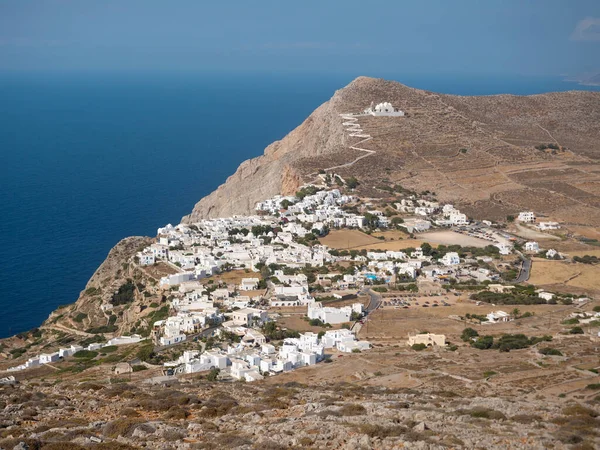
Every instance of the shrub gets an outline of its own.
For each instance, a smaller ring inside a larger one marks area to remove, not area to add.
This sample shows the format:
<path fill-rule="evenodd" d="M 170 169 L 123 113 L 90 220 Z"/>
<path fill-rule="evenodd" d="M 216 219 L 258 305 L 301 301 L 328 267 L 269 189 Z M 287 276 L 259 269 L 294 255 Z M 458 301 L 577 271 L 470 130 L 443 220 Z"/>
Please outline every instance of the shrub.
<path fill-rule="evenodd" d="M 111 353 L 117 350 L 119 346 L 113 345 L 110 346 L 106 346 L 101 348 L 102 353 Z"/>
<path fill-rule="evenodd" d="M 472 328 L 465 328 L 462 333 L 461 335 L 461 339 L 466 342 L 471 341 L 473 337 L 478 337 L 479 333 L 475 330 Z"/>
<path fill-rule="evenodd" d="M 574 327 L 569 330 L 569 334 L 574 334 L 572 335 L 580 334 L 584 334 L 584 330 L 581 327 L 577 326 L 575 327 Z"/>
<path fill-rule="evenodd" d="M 80 350 L 72 355 L 76 358 L 81 358 L 90 359 L 95 358 L 98 354 L 99 353 L 95 351 L 85 350 Z"/>
<path fill-rule="evenodd" d="M 132 302 L 134 299 L 135 286 L 131 280 L 127 280 L 127 282 L 119 287 L 118 291 L 113 295 L 110 302 L 115 306 L 126 304 Z"/>
<path fill-rule="evenodd" d="M 506 416 L 502 412 L 494 410 L 487 408 L 477 407 L 470 410 L 463 411 L 462 413 L 470 416 L 476 418 L 482 418 L 492 420 L 505 420 Z"/>
<path fill-rule="evenodd" d="M 186 410 L 178 406 L 172 406 L 167 412 L 164 416 L 165 419 L 177 420 L 181 420 L 186 418 L 189 414 L 190 413 Z"/>
<path fill-rule="evenodd" d="M 576 405 L 572 405 L 565 407 L 562 411 L 565 416 L 585 416 L 594 418 L 598 417 L 598 413 L 592 409 L 579 404 L 574 404 Z"/>
<path fill-rule="evenodd" d="M 579 318 L 571 318 L 566 320 L 565 320 L 561 323 L 564 325 L 573 325 L 578 324 L 580 323 L 578 319 Z"/>
<path fill-rule="evenodd" d="M 345 404 L 339 411 L 341 415 L 346 416 L 353 416 L 362 415 L 366 414 L 366 410 L 362 405 L 358 404 Z"/>
<path fill-rule="evenodd" d="M 103 434 L 108 437 L 113 438 L 117 438 L 120 436 L 126 437 L 130 437 L 137 425 L 138 425 L 142 422 L 138 419 L 128 418 L 122 418 L 114 420 L 108 423 L 104 426 Z"/>
<path fill-rule="evenodd" d="M 80 323 L 89 316 L 85 313 L 79 313 L 72 319 L 76 322 Z"/>
<path fill-rule="evenodd" d="M 232 409 L 239 404 L 232 398 L 226 395 L 221 395 L 217 396 L 215 395 L 205 402 L 203 403 L 203 407 L 207 407 L 200 410 L 200 416 L 205 417 L 218 417 L 226 414 Z"/>
<path fill-rule="evenodd" d="M 207 376 L 207 380 L 212 382 L 217 381 L 219 373 L 220 373 L 220 369 L 216 368 L 213 368 L 209 373 Z"/>
<path fill-rule="evenodd" d="M 418 343 L 420 344 L 414 344 L 410 347 L 414 350 L 417 351 L 421 351 L 427 348 L 427 345 L 422 343 Z"/>
<path fill-rule="evenodd" d="M 563 354 L 558 350 L 554 348 L 546 347 L 545 348 L 541 348 L 538 350 L 540 354 L 551 356 L 563 356 Z"/>
<path fill-rule="evenodd" d="M 154 348 L 152 344 L 146 344 L 140 348 L 136 354 L 136 355 L 140 360 L 145 362 L 149 360 L 153 357 L 154 353 Z"/>
<path fill-rule="evenodd" d="M 471 342 L 471 346 L 483 350 L 488 349 L 492 347 L 494 343 L 493 338 L 492 336 L 486 336 L 488 335 L 480 337 L 476 340 L 477 341 Z"/>
<path fill-rule="evenodd" d="M 588 384 L 586 387 L 586 389 L 595 390 L 600 390 L 600 383 L 594 383 L 592 384 Z"/>
<path fill-rule="evenodd" d="M 147 367 L 143 365 L 134 365 L 132 368 L 133 372 L 137 372 L 147 370 Z"/>

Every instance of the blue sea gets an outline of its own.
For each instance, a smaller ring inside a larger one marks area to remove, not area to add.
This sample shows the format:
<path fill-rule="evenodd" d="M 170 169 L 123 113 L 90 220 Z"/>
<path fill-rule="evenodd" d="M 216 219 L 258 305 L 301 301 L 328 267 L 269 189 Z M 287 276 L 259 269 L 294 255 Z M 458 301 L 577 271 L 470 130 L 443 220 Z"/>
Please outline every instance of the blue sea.
<path fill-rule="evenodd" d="M 307 117 L 314 109 L 354 78 L 354 74 L 272 74 L 250 73 L 167 74 L 67 73 L 0 73 L 0 308 L 0 338 L 39 326 L 58 305 L 74 302 L 89 278 L 113 246 L 122 238 L 133 235 L 155 235 L 157 228 L 169 222 L 175 224 L 192 209 L 193 205 L 223 182 L 243 160 L 259 155 L 269 143 L 284 136 Z M 526 94 L 587 88 L 555 78 L 515 77 L 462 77 L 377 74 L 419 88 L 452 94 L 475 95 L 503 93 Z"/>

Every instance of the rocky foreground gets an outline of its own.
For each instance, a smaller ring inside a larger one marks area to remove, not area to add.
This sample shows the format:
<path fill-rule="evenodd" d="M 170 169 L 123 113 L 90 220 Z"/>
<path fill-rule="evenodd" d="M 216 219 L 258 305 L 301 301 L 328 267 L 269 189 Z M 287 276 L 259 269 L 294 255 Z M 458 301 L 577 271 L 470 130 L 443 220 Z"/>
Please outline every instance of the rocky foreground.
<path fill-rule="evenodd" d="M 114 449 L 150 448 L 157 449 L 194 449 L 227 448 L 254 449 L 318 448 L 377 449 L 402 448 L 429 449 L 464 448 L 535 449 L 598 448 L 598 411 L 581 404 L 526 400 L 517 396 L 502 399 L 496 398 L 464 397 L 456 392 L 444 391 L 430 392 L 356 385 L 345 383 L 308 386 L 292 382 L 284 384 L 211 383 L 197 376 L 163 385 L 88 382 L 61 384 L 41 382 L 2 386 L 1 391 L 2 404 L 0 449 L 70 449 L 91 448 Z"/>

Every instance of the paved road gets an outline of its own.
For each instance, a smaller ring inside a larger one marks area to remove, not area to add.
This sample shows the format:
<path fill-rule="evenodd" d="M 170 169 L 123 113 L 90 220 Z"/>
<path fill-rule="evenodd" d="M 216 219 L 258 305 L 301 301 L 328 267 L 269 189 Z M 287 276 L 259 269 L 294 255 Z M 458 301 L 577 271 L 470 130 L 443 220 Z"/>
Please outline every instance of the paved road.
<path fill-rule="evenodd" d="M 367 290 L 363 290 L 360 292 L 369 295 L 370 299 L 370 301 L 365 311 L 367 314 L 375 310 L 380 306 L 382 299 L 381 295 L 375 292 L 370 289 L 365 289 Z"/>
<path fill-rule="evenodd" d="M 522 253 L 518 252 L 517 253 L 522 261 L 522 264 L 520 272 L 516 280 L 517 283 L 521 283 L 527 281 L 529 278 L 532 265 L 532 263 L 531 259 L 527 259 Z"/>

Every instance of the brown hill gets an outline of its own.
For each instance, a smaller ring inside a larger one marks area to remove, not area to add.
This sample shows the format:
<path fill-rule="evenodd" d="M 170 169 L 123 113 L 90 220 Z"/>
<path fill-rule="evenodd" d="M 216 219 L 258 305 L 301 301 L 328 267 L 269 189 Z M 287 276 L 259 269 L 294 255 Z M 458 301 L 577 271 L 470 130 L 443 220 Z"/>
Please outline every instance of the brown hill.
<path fill-rule="evenodd" d="M 365 153 L 349 148 L 363 139 L 350 136 L 339 114 L 360 112 L 374 102 L 388 101 L 407 112 L 406 118 L 361 116 L 357 123 L 373 138 L 360 147 L 376 152 L 351 165 L 334 170 L 342 176 L 356 176 L 364 187 L 384 180 L 416 190 L 433 190 L 441 200 L 457 203 L 473 217 L 500 218 L 523 209 L 530 209 L 565 222 L 600 226 L 600 93 L 579 91 L 528 96 L 501 95 L 471 97 L 438 94 L 408 87 L 396 82 L 359 77 L 314 111 L 302 124 L 283 139 L 270 145 L 262 156 L 244 162 L 230 178 L 214 192 L 199 202 L 185 221 L 251 212 L 256 202 L 278 193 L 292 193 L 304 182 L 311 181 L 318 170 L 349 163 Z"/>

